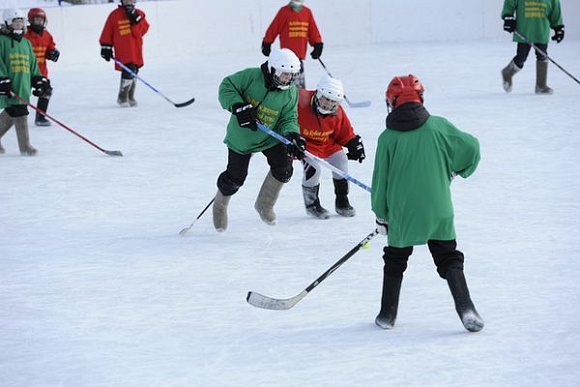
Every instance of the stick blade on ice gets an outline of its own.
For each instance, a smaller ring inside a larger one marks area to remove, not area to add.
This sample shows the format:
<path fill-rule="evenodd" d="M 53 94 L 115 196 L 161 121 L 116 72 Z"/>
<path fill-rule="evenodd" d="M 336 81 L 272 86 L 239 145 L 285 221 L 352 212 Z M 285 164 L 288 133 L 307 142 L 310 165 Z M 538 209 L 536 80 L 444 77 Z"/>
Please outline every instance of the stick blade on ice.
<path fill-rule="evenodd" d="M 286 299 L 279 299 L 273 298 L 263 295 L 259 293 L 250 291 L 246 298 L 247 302 L 251 305 L 262 309 L 275 310 L 287 310 L 291 308 L 297 304 L 308 292 L 305 290 L 296 296 Z"/>

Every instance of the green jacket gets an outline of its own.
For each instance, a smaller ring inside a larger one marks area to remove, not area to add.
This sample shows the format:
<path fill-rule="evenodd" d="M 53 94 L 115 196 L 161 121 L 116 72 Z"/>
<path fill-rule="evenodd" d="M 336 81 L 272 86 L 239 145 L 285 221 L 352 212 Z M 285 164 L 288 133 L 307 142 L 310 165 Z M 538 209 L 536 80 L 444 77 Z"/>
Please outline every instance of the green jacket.
<path fill-rule="evenodd" d="M 226 77 L 219 86 L 219 101 L 222 107 L 231 112 L 233 104 L 240 103 L 250 103 L 254 106 L 258 106 L 258 119 L 267 127 L 283 135 L 290 132 L 299 133 L 299 126 L 297 120 L 297 103 L 298 95 L 296 87 L 292 85 L 288 90 L 269 89 L 269 82 L 262 68 L 249 68 Z M 229 121 L 224 142 L 229 148 L 240 154 L 246 154 L 260 152 L 279 144 L 279 141 L 268 134 L 259 130 L 255 131 L 239 126 L 236 117 L 232 114 Z"/>
<path fill-rule="evenodd" d="M 501 15 L 502 19 L 506 16 L 516 16 L 517 30 L 527 37 L 528 41 L 532 43 L 545 44 L 549 43 L 550 33 L 550 29 L 559 26 L 563 25 L 560 3 L 560 0 L 505 0 Z M 519 43 L 526 43 L 514 33 L 513 40 Z"/>
<path fill-rule="evenodd" d="M 376 217 L 388 221 L 388 244 L 394 247 L 405 247 L 424 244 L 429 240 L 455 240 L 454 216 L 450 187 L 453 172 L 466 178 L 474 172 L 480 159 L 479 146 L 476 138 L 459 130 L 444 118 L 429 115 L 422 105 L 416 103 L 402 104 L 390 114 L 387 120 L 387 127 L 379 137 L 376 153 L 373 173 L 371 195 L 372 209 Z M 411 128 L 393 124 L 397 129 L 389 128 L 391 115 L 401 115 L 399 110 L 407 110 L 411 117 L 418 111 L 422 116 L 418 126 Z"/>
<path fill-rule="evenodd" d="M 7 77 L 11 79 L 13 91 L 27 101 L 30 99 L 31 89 L 31 78 L 34 76 L 41 76 L 37 63 L 36 57 L 29 41 L 25 37 L 18 41 L 6 35 L 0 34 L 0 77 Z M 15 98 L 9 98 L 3 95 L 0 99 L 0 108 L 3 108 L 14 105 L 23 105 L 20 101 Z"/>

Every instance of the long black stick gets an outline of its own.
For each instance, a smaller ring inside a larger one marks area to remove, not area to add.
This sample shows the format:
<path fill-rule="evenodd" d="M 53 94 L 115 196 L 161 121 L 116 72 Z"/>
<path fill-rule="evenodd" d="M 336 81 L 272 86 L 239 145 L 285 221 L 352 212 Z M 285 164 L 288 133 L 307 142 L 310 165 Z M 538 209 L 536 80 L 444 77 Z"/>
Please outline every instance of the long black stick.
<path fill-rule="evenodd" d="M 206 211 L 213 203 L 215 199 L 215 197 L 214 197 L 201 212 L 193 222 L 187 227 L 182 229 L 179 233 L 179 235 L 184 236 L 193 226 L 197 221 Z"/>
<path fill-rule="evenodd" d="M 346 254 L 331 267 L 307 287 L 300 293 L 293 297 L 285 299 L 278 299 L 263 295 L 259 293 L 250 291 L 247 295 L 246 299 L 249 304 L 259 308 L 273 310 L 286 310 L 292 308 L 310 292 L 329 276 L 363 247 L 373 238 L 378 234 L 378 230 L 375 230 L 369 234 Z"/>
<path fill-rule="evenodd" d="M 536 45 L 528 40 L 526 36 L 519 32 L 520 31 L 515 30 L 514 33 L 516 35 L 523 40 L 532 47 L 539 53 L 544 56 L 561 70 L 579 84 L 580 84 L 580 81 L 551 58 L 546 52 L 542 50 Z"/>

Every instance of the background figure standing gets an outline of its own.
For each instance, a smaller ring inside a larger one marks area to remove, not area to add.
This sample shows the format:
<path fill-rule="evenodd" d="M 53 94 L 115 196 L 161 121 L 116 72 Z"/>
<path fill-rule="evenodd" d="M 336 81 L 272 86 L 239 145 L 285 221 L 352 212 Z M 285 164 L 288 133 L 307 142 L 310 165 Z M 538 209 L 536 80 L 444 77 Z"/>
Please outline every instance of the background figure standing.
<path fill-rule="evenodd" d="M 363 161 L 365 157 L 364 147 L 360 136 L 356 135 L 347 114 L 340 105 L 344 97 L 344 89 L 341 81 L 326 75 L 318 82 L 316 90 L 299 90 L 298 117 L 301 134 L 306 141 L 306 150 L 337 168 L 348 173 L 347 159 Z M 321 206 L 319 196 L 321 166 L 313 160 L 302 160 L 304 170 L 302 184 L 304 202 L 307 214 L 320 219 L 325 219 L 329 217 L 328 211 Z M 355 216 L 356 212 L 349 202 L 348 197 L 349 188 L 348 181 L 333 172 L 334 191 L 336 196 L 335 209 L 339 215 L 347 217 Z M 344 152 L 343 147 L 348 148 L 348 154 Z"/>
<path fill-rule="evenodd" d="M 143 36 L 147 33 L 149 26 L 144 12 L 134 7 L 137 0 L 121 0 L 121 5 L 115 10 L 110 13 L 105 24 L 99 41 L 101 46 L 101 57 L 107 61 L 115 57 L 136 74 L 143 65 Z M 137 80 L 129 73 L 123 70 L 116 64 L 115 69 L 121 71 L 121 78 L 119 91 L 117 102 L 121 107 L 133 107 L 139 105 L 134 98 Z"/>
<path fill-rule="evenodd" d="M 296 86 L 301 89 L 305 88 L 304 61 L 306 54 L 308 42 L 313 48 L 311 55 L 312 59 L 316 60 L 321 56 L 323 48 L 323 44 L 321 36 L 311 11 L 309 8 L 303 5 L 304 0 L 291 0 L 288 5 L 281 8 L 268 28 L 263 39 L 262 46 L 262 53 L 266 56 L 270 56 L 271 46 L 275 39 L 279 36 L 281 48 L 287 48 L 293 51 L 300 60 L 300 74 L 295 80 Z"/>
<path fill-rule="evenodd" d="M 403 274 L 414 246 L 427 244 L 432 255 L 440 277 L 446 279 L 454 299 L 457 312 L 465 328 L 473 332 L 481 330 L 484 324 L 477 312 L 470 297 L 464 275 L 464 254 L 456 248 L 453 207 L 450 189 L 452 178 L 457 174 L 466 178 L 474 172 L 480 159 L 479 146 L 476 138 L 459 130 L 444 118 L 430 115 L 423 105 L 423 84 L 413 75 L 394 77 L 386 92 L 387 106 L 394 109 L 387 115 L 386 128 L 379 137 L 373 173 L 371 194 L 372 208 L 377 218 L 377 227 L 380 233 L 388 236 L 388 244 L 384 249 L 384 266 L 381 308 L 375 322 L 381 329 L 392 329 L 395 323 Z"/>
<path fill-rule="evenodd" d="M 56 48 L 56 45 L 52 36 L 46 28 L 47 24 L 47 19 L 45 11 L 40 8 L 31 8 L 28 13 L 29 28 L 24 35 L 30 42 L 36 57 L 39 69 L 43 76 L 48 79 L 48 69 L 46 60 L 50 60 L 55 62 L 59 59 L 60 53 Z M 49 85 L 44 95 L 38 98 L 37 107 L 46 113 L 53 90 L 49 79 Z M 40 126 L 50 126 L 51 122 L 42 114 L 36 111 L 35 125 Z"/>
<path fill-rule="evenodd" d="M 289 181 L 293 173 L 291 156 L 302 158 L 304 150 L 304 141 L 299 134 L 297 119 L 297 89 L 292 83 L 294 77 L 299 73 L 300 62 L 293 52 L 287 49 L 273 51 L 268 60 L 258 68 L 249 68 L 226 77 L 219 86 L 219 100 L 222 107 L 232 113 L 227 128 L 227 132 L 224 141 L 228 148 L 228 160 L 226 170 L 219 175 L 217 182 L 218 189 L 213 206 L 213 220 L 215 229 L 219 232 L 225 231 L 228 225 L 227 208 L 231 198 L 245 182 L 251 156 L 257 152 L 262 152 L 267 159 L 270 169 L 262 185 L 254 206 L 263 221 L 270 225 L 276 225 L 276 216 L 273 209 L 283 185 Z M 287 146 L 263 131 L 258 131 L 257 126 L 258 121 L 289 139 L 293 145 Z"/>
<path fill-rule="evenodd" d="M 4 109 L 0 114 L 0 139 L 14 124 L 21 155 L 34 156 L 38 151 L 30 145 L 27 117 L 28 113 L 27 106 L 17 99 L 12 97 L 13 92 L 26 101 L 30 99 L 31 88 L 34 88 L 33 95 L 42 97 L 49 85 L 48 80 L 42 76 L 39 70 L 34 52 L 30 43 L 24 36 L 26 25 L 26 19 L 24 11 L 17 9 L 7 9 L 3 11 L 2 24 L 0 28 L 0 108 Z M 0 143 L 0 154 L 5 153 L 4 149 Z"/>
<path fill-rule="evenodd" d="M 503 27 L 506 32 L 512 33 L 516 30 L 527 38 L 527 42 L 514 33 L 513 40 L 518 43 L 516 56 L 502 71 L 503 87 L 506 92 L 511 92 L 513 76 L 522 69 L 530 51 L 531 47 L 529 43 L 534 43 L 542 52 L 547 53 L 550 32 L 550 28 L 554 29 L 553 40 L 559 43 L 564 39 L 564 28 L 559 0 L 536 0 L 532 1 L 516 0 L 505 0 L 502 11 Z M 544 54 L 536 51 L 536 79 L 535 94 L 553 94 L 553 89 L 547 86 L 547 80 L 548 60 Z"/>

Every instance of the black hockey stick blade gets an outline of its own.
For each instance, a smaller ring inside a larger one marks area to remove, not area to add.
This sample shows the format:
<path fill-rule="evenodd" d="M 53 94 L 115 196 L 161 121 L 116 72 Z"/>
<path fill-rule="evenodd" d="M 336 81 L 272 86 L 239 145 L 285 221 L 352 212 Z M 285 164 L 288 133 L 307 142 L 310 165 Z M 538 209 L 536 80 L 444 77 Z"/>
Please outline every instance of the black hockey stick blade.
<path fill-rule="evenodd" d="M 178 108 L 185 107 L 191 105 L 195 100 L 195 98 L 193 98 L 185 102 L 179 103 L 174 103 L 174 106 Z"/>
<path fill-rule="evenodd" d="M 352 108 L 361 108 L 370 107 L 371 105 L 371 101 L 365 101 L 355 102 L 351 101 L 345 97 L 345 100 L 348 106 Z"/>
<path fill-rule="evenodd" d="M 104 153 L 111 156 L 123 156 L 122 152 L 117 150 L 109 151 L 111 150 L 104 150 Z"/>
<path fill-rule="evenodd" d="M 293 297 L 286 299 L 278 299 L 269 297 L 253 291 L 249 291 L 246 298 L 247 302 L 253 306 L 264 309 L 273 310 L 287 310 L 293 307 L 302 299 L 309 293 L 306 289 L 299 294 Z"/>

